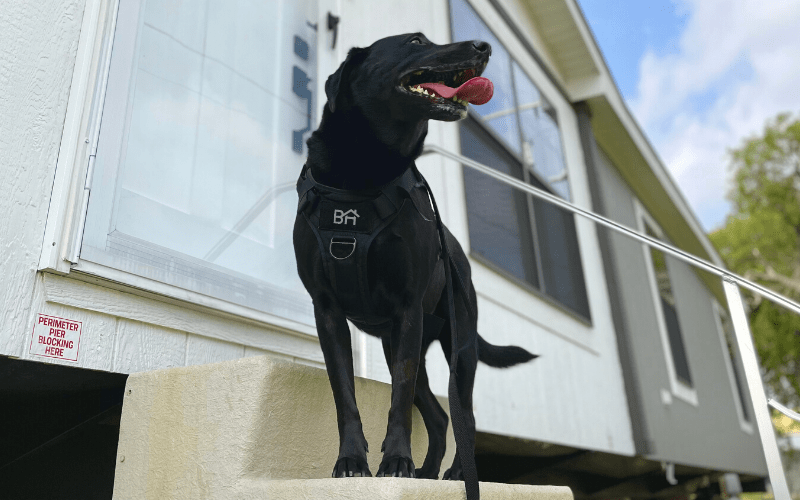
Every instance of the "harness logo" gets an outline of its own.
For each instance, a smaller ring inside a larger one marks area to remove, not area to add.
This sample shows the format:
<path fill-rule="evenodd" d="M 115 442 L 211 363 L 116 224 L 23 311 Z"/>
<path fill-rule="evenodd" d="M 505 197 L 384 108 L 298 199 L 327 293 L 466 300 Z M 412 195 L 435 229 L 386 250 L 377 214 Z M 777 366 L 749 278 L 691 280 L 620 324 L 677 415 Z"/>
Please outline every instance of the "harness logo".
<path fill-rule="evenodd" d="M 350 222 L 352 222 L 353 226 L 357 226 L 357 218 L 360 217 L 356 210 L 352 209 L 345 211 L 339 209 L 335 209 L 334 212 L 333 223 L 346 225 Z"/>
<path fill-rule="evenodd" d="M 370 233 L 373 229 L 373 224 L 376 218 L 371 201 L 361 202 L 333 202 L 322 200 L 319 206 L 318 221 L 318 227 L 321 229 L 346 232 L 349 233 L 353 232 Z"/>

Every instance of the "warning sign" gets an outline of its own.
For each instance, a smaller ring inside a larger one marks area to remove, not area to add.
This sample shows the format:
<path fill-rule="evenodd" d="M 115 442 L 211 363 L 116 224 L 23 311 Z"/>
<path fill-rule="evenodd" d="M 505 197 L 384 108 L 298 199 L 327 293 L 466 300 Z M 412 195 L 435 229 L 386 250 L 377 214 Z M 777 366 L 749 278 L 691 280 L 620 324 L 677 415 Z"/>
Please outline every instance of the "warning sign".
<path fill-rule="evenodd" d="M 30 346 L 30 353 L 34 355 L 72 361 L 77 361 L 82 326 L 81 322 L 37 313 Z"/>

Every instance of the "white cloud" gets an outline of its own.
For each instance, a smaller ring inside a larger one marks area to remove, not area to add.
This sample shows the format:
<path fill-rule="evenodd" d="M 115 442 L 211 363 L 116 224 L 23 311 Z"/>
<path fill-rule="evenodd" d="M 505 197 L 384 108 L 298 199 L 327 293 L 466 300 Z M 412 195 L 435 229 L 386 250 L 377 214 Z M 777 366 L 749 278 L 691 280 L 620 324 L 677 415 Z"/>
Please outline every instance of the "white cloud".
<path fill-rule="evenodd" d="M 798 112 L 800 108 L 800 41 L 797 28 L 800 24 L 800 0 L 774 0 L 766 2 L 754 0 L 675 0 L 688 17 L 679 41 L 677 53 L 659 54 L 649 51 L 641 58 L 638 96 L 630 101 L 632 111 L 642 125 L 706 229 L 712 229 L 722 224 L 727 206 L 724 197 L 730 187 L 727 150 L 739 145 L 742 139 L 761 131 L 766 120 L 781 112 Z"/>

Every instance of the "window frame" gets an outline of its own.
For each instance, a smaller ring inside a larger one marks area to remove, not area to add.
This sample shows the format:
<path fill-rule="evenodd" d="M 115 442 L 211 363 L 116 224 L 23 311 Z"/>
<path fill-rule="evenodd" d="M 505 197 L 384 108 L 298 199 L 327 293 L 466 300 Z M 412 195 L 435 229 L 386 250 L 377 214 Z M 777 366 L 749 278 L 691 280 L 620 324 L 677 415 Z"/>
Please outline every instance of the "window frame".
<path fill-rule="evenodd" d="M 722 317 L 727 316 L 730 321 L 729 313 L 723 308 L 716 299 L 712 298 L 712 307 L 715 324 L 719 335 L 720 343 L 732 393 L 741 430 L 746 433 L 752 435 L 754 432 L 753 422 L 745 417 L 743 406 L 747 402 L 743 401 L 746 385 L 741 387 L 742 393 L 741 398 L 739 389 L 737 389 L 737 380 L 734 373 L 735 365 L 740 358 L 740 354 L 735 339 L 731 339 L 736 352 L 731 353 L 729 349 L 726 337 L 727 335 L 722 324 Z"/>
<path fill-rule="evenodd" d="M 657 279 L 649 245 L 642 243 L 642 249 L 645 260 L 647 275 L 653 303 L 655 309 L 658 328 L 666 363 L 671 393 L 676 397 L 693 406 L 698 406 L 699 402 L 695 380 L 691 386 L 679 379 L 677 375 L 674 356 L 670 342 L 666 318 L 661 302 L 661 295 L 659 291 Z M 663 231 L 660 226 L 644 207 L 638 199 L 634 198 L 634 202 L 637 224 L 637 228 L 640 233 L 645 234 L 647 225 L 661 240 L 665 240 Z M 681 334 L 688 365 L 689 360 L 688 351 L 682 329 Z M 665 254 L 665 263 L 669 261 Z M 676 312 L 678 307 L 676 297 Z"/>
<path fill-rule="evenodd" d="M 110 41 L 115 31 L 119 0 L 86 0 L 80 32 L 53 184 L 45 225 L 44 236 L 37 270 L 59 274 L 69 274 L 74 258 L 78 237 L 81 231 L 88 194 L 86 181 L 91 165 L 97 129 L 103 105 L 108 66 L 111 55 Z"/>

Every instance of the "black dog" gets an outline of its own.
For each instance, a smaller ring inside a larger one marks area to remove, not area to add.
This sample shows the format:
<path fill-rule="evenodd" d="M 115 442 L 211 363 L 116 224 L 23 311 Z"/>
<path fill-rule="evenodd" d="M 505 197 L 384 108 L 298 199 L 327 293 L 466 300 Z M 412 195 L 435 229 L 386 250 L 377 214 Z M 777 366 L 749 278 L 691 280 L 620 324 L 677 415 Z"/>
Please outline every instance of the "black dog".
<path fill-rule="evenodd" d="M 387 37 L 366 48 L 353 48 L 345 61 L 326 82 L 327 101 L 320 126 L 308 140 L 309 156 L 297 185 L 300 199 L 293 237 L 299 276 L 313 300 L 317 328 L 336 405 L 340 440 L 339 455 L 333 471 L 333 477 L 370 476 L 366 456 L 368 450 L 355 400 L 353 362 L 347 318 L 365 332 L 381 338 L 392 381 L 391 406 L 378 476 L 437 478 L 444 453 L 448 418 L 429 388 L 424 356 L 431 342 L 438 339 L 447 357 L 451 357 L 451 334 L 445 288 L 445 269 L 440 239 L 427 188 L 413 162 L 421 153 L 429 119 L 453 121 L 466 117 L 466 94 L 447 99 L 424 88 L 426 82 L 440 82 L 454 89 L 482 72 L 492 51 L 488 43 L 475 41 L 436 46 L 420 33 Z M 498 347 L 485 342 L 477 333 L 477 299 L 471 280 L 468 260 L 455 238 L 445 230 L 454 269 L 464 282 L 454 295 L 458 337 L 478 345 L 458 354 L 458 390 L 468 432 L 474 445 L 475 424 L 472 409 L 472 392 L 477 361 L 500 368 L 531 360 L 535 356 L 516 346 Z M 410 448 L 412 401 L 420 410 L 430 439 L 424 465 L 415 471 Z M 459 453 L 444 478 L 463 479 Z"/>

